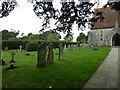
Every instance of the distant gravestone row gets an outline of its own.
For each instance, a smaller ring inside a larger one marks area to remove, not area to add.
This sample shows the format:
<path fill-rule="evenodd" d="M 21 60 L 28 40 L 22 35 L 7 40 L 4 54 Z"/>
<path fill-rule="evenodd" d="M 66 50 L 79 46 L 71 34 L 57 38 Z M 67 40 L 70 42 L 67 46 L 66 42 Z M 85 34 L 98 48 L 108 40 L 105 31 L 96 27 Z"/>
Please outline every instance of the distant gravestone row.
<path fill-rule="evenodd" d="M 18 51 L 22 52 L 22 47 L 23 49 L 22 45 L 20 45 Z M 2 50 L 6 51 L 8 50 L 8 46 L 6 46 L 5 49 Z"/>
<path fill-rule="evenodd" d="M 78 47 L 78 44 L 76 45 L 71 44 L 73 45 L 68 45 L 68 50 L 72 51 L 75 50 L 76 50 L 76 51 L 80 49 L 80 47 Z"/>

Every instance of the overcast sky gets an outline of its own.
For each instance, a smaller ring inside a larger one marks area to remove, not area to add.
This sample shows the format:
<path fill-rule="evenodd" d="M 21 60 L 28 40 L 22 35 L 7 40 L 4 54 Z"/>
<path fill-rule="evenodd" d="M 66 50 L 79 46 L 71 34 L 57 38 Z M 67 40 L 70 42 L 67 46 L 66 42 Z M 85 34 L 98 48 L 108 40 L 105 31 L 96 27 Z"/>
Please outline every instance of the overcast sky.
<path fill-rule="evenodd" d="M 19 6 L 14 9 L 9 15 L 10 16 L 5 17 L 0 19 L 0 31 L 6 29 L 10 31 L 12 29 L 18 31 L 18 30 L 20 31 L 20 35 L 19 35 L 20 37 L 21 33 L 25 33 L 23 34 L 26 35 L 29 33 L 38 34 L 39 30 L 41 29 L 42 21 L 42 20 L 37 17 L 33 11 L 33 7 L 32 4 L 27 2 L 27 0 L 15 0 L 18 2 Z M 82 32 L 82 31 L 78 31 L 75 25 L 73 28 L 73 31 L 71 31 L 75 34 L 73 35 L 74 37 L 74 41 L 75 41 L 80 32 Z M 100 0 L 100 4 L 99 8 L 100 7 L 108 1 L 106 0 Z M 55 0 L 54 1 L 55 4 L 54 5 L 56 8 L 60 8 L 60 6 L 59 2 L 55 2 Z M 89 29 L 86 28 L 87 29 L 84 31 L 83 31 L 86 35 L 89 30 Z M 62 33 L 59 33 L 63 36 L 62 37 L 66 36 Z M 94 2 L 94 0 L 92 0 L 90 1 Z"/>

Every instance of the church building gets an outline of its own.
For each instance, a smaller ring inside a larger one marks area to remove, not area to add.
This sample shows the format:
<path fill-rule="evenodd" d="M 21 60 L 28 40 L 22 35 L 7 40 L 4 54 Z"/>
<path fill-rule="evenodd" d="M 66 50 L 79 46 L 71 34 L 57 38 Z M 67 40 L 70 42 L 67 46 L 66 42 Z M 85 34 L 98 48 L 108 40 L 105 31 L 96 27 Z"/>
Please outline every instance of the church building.
<path fill-rule="evenodd" d="M 89 45 L 98 46 L 120 46 L 120 11 L 116 11 L 112 9 L 110 8 L 112 7 L 109 7 L 105 8 L 101 8 L 96 10 L 101 11 L 105 19 L 101 22 L 102 21 L 99 21 L 95 22 L 93 27 L 92 27 L 89 35 L 88 42 Z"/>

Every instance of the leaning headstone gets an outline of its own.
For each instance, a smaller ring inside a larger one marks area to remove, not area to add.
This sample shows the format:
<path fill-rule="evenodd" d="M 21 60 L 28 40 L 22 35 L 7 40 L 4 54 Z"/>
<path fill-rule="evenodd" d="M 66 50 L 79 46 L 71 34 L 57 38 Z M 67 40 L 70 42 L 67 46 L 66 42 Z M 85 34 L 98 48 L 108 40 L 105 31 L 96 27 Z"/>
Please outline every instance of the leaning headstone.
<path fill-rule="evenodd" d="M 48 47 L 48 52 L 47 63 L 49 64 L 53 64 L 54 62 L 54 54 L 53 49 L 54 47 L 52 43 L 50 43 Z"/>
<path fill-rule="evenodd" d="M 10 70 L 16 68 L 18 68 L 12 64 L 10 66 L 6 68 L 6 70 Z"/>
<path fill-rule="evenodd" d="M 60 61 L 63 60 L 64 48 L 62 43 L 60 43 L 59 48 L 59 59 Z"/>
<path fill-rule="evenodd" d="M 11 57 L 10 63 L 15 63 L 14 56 L 15 56 L 15 52 L 13 52 L 11 53 L 12 59 Z"/>
<path fill-rule="evenodd" d="M 37 67 L 44 67 L 46 64 L 46 58 L 47 48 L 45 43 L 43 43 L 39 46 L 38 53 L 38 58 Z"/>

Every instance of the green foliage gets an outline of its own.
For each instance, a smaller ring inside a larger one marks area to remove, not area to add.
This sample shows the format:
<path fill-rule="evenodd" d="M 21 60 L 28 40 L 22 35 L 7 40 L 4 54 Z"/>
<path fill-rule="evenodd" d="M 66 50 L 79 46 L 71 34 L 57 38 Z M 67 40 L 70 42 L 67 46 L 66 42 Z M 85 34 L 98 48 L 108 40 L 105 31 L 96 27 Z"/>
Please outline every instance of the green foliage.
<path fill-rule="evenodd" d="M 46 40 L 50 37 L 54 39 L 54 40 L 58 40 L 61 39 L 61 35 L 58 33 L 51 30 L 44 32 L 43 35 L 45 40 Z"/>
<path fill-rule="evenodd" d="M 36 2 L 33 7 L 35 8 L 33 9 L 35 13 L 40 19 L 42 18 L 44 19 L 41 31 L 43 31 L 47 28 L 50 23 L 51 20 L 54 19 L 56 20 L 55 24 L 56 26 L 55 30 L 57 31 L 70 33 L 72 30 L 73 25 L 76 23 L 78 27 L 78 29 L 82 29 L 82 30 L 87 26 L 91 26 L 92 22 L 91 24 L 91 19 L 90 15 L 94 14 L 93 13 L 91 10 L 91 9 L 94 5 L 93 3 L 87 2 L 77 2 L 79 3 L 74 2 L 74 0 L 71 1 L 73 2 L 61 2 L 61 9 L 59 10 L 53 7 L 53 3 L 51 2 Z"/>
<path fill-rule="evenodd" d="M 19 30 L 18 32 L 14 31 L 15 32 L 12 31 L 4 30 L 0 32 L 1 34 L 2 32 L 2 40 L 7 40 L 16 39 L 16 38 L 19 33 Z"/>
<path fill-rule="evenodd" d="M 54 36 L 51 34 L 49 34 L 47 40 L 49 41 L 53 41 L 54 40 Z"/>
<path fill-rule="evenodd" d="M 84 33 L 80 33 L 76 40 L 77 41 L 79 41 L 83 43 L 86 42 L 86 35 Z"/>
<path fill-rule="evenodd" d="M 19 49 L 20 44 L 23 48 L 24 50 L 26 46 L 26 44 L 29 42 L 27 41 L 15 40 L 3 40 L 2 43 L 2 49 L 6 49 L 5 48 L 7 45 L 8 49 Z"/>
<path fill-rule="evenodd" d="M 34 35 L 29 35 L 28 40 L 31 41 L 35 40 L 36 39 Z"/>
<path fill-rule="evenodd" d="M 30 42 L 26 45 L 26 49 L 28 52 L 31 51 L 37 51 L 39 47 L 39 43 L 36 41 L 32 42 Z"/>
<path fill-rule="evenodd" d="M 73 35 L 71 34 L 67 34 L 64 38 L 64 40 L 68 41 L 72 41 L 73 39 Z"/>
<path fill-rule="evenodd" d="M 8 71 L 4 69 L 9 66 L 9 61 L 11 57 L 10 53 L 14 51 L 15 50 L 11 50 L 3 52 L 3 56 L 2 56 L 5 60 L 7 65 L 3 66 L 2 67 L 2 81 L 3 88 L 43 88 L 49 88 L 50 85 L 53 88 L 82 88 L 84 85 L 89 79 L 97 69 L 99 66 L 101 64 L 108 54 L 110 50 L 110 48 L 100 47 L 99 50 L 95 51 L 91 50 L 87 48 L 83 48 L 80 50 L 76 51 L 72 51 L 72 52 L 66 49 L 64 51 L 64 60 L 61 62 L 58 61 L 58 57 L 59 56 L 55 55 L 54 64 L 52 65 L 50 65 L 44 68 L 39 68 L 39 70 L 36 66 L 37 58 L 37 52 L 30 52 L 35 56 L 29 56 L 23 55 L 27 52 L 26 51 L 20 52 L 16 52 L 15 58 L 16 62 L 15 64 L 18 68 L 11 70 Z M 56 49 L 53 51 L 56 53 L 59 51 Z M 64 79 L 64 83 L 63 85 L 63 81 Z"/>

